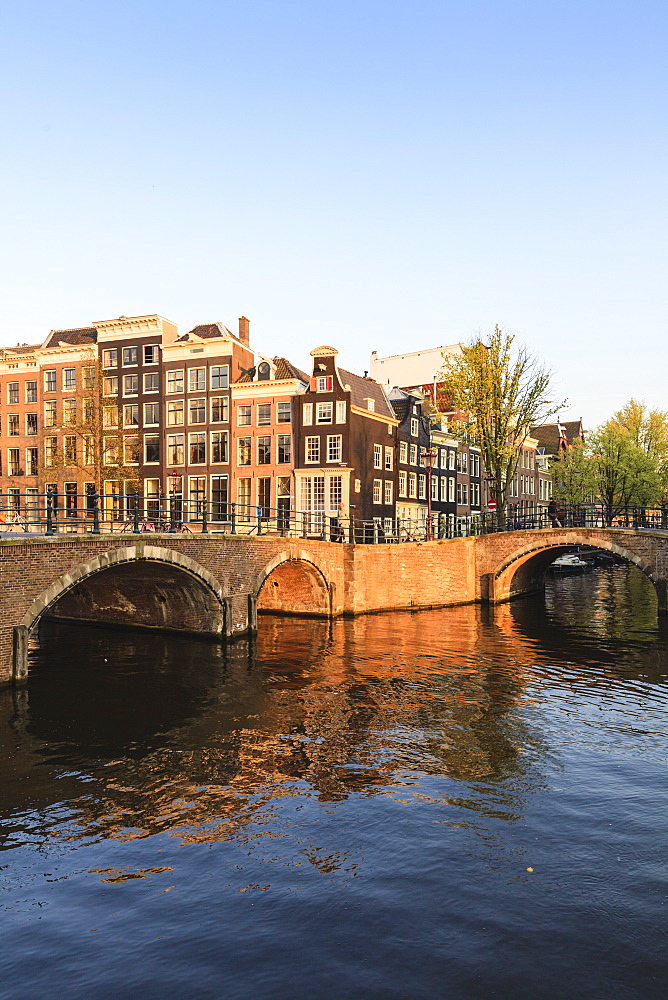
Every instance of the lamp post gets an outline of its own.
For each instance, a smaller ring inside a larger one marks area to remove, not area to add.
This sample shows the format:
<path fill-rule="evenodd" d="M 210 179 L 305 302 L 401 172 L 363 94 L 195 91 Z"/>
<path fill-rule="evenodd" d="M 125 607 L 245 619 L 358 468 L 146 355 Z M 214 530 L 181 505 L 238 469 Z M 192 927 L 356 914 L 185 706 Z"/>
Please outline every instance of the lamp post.
<path fill-rule="evenodd" d="M 421 455 L 421 461 L 427 472 L 427 497 L 428 505 L 427 528 L 427 538 L 429 541 L 433 540 L 432 517 L 431 477 L 433 468 L 436 466 L 438 458 L 438 451 L 429 449 Z"/>

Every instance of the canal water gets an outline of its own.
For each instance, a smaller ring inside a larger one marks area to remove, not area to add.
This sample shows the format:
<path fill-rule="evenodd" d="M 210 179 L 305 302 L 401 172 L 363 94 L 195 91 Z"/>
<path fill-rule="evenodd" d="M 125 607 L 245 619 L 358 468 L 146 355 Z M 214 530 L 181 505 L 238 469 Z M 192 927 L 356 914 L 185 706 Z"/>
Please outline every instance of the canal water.
<path fill-rule="evenodd" d="M 47 626 L 32 660 L 28 689 L 0 694 L 0 867 L 0 997 L 20 1000 L 136 1000 L 441 1000 L 564 1000 L 666 1000 L 667 982 L 668 634 L 657 626 L 655 597 L 650 583 L 632 567 L 617 567 L 550 582 L 546 594 L 490 610 L 477 607 L 376 615 L 336 623 L 263 617 L 256 643 L 230 646 L 96 629 Z"/>

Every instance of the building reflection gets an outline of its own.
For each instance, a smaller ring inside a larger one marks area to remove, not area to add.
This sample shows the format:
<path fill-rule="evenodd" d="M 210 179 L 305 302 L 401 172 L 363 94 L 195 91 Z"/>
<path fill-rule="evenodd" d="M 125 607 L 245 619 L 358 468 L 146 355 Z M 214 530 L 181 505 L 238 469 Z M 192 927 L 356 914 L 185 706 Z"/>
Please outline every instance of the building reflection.
<path fill-rule="evenodd" d="M 527 600 L 489 610 L 474 607 L 369 616 L 332 622 L 262 616 L 257 640 L 223 647 L 207 642 L 52 625 L 44 633 L 26 692 L 1 692 L 0 753 L 1 809 L 6 835 L 19 834 L 29 813 L 33 836 L 130 839 L 167 832 L 190 842 L 273 835 L 280 799 L 306 797 L 328 807 L 356 795 L 392 795 L 424 802 L 425 781 L 438 801 L 511 822 L 523 814 L 527 797 L 543 784 L 541 735 L 528 725 L 525 711 L 540 661 L 571 641 L 583 647 L 582 678 L 586 677 L 587 630 L 570 623 L 570 632 L 548 603 Z M 647 670 L 647 652 L 656 634 L 627 650 L 624 670 Z M 315 854 L 313 865 L 335 866 L 343 861 Z M 584 683 L 571 673 L 561 684 Z"/>

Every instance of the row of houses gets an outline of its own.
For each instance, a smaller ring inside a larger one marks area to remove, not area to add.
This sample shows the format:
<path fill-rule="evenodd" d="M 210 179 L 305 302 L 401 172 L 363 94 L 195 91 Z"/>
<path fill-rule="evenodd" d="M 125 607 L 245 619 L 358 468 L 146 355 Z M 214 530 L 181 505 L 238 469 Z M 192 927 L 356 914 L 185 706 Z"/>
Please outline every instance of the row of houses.
<path fill-rule="evenodd" d="M 200 519 L 205 505 L 208 519 L 226 525 L 276 517 L 286 524 L 298 517 L 313 534 L 354 523 L 387 535 L 423 530 L 430 509 L 435 523 L 464 523 L 489 508 L 494 486 L 487 481 L 480 451 L 467 437 L 467 424 L 434 407 L 435 392 L 398 372 L 392 383 L 339 368 L 337 349 L 327 346 L 313 348 L 307 372 L 285 359 L 251 350 L 248 319 L 242 317 L 234 334 L 222 323 L 201 324 L 181 335 L 175 324 L 157 315 L 102 320 L 84 328 L 51 331 L 42 345 L 20 345 L 0 350 L 0 488 L 4 508 L 10 513 L 42 506 L 46 495 L 59 517 L 75 517 L 99 503 L 107 518 L 129 518 L 139 496 L 143 515 L 156 519 L 167 511 L 186 521 Z M 516 509 L 524 513 L 547 505 L 550 493 L 549 463 L 535 432 L 524 443 L 514 484 Z"/>

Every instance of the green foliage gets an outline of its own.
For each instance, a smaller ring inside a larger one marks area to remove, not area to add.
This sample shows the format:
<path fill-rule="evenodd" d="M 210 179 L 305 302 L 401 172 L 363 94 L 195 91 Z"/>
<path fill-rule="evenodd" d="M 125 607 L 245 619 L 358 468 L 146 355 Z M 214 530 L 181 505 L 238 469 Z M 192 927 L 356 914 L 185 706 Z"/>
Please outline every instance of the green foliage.
<path fill-rule="evenodd" d="M 582 443 L 578 441 L 569 450 L 561 452 L 560 457 L 552 464 L 553 486 L 553 495 L 556 499 L 573 506 L 591 503 L 597 492 L 597 484 L 596 467 L 589 452 Z"/>
<path fill-rule="evenodd" d="M 461 355 L 447 355 L 440 376 L 444 383 L 444 391 L 454 407 L 469 415 L 471 421 L 468 427 L 473 440 L 482 448 L 486 473 L 495 480 L 497 507 L 500 517 L 505 514 L 511 481 L 516 470 L 521 447 L 531 425 L 543 422 L 564 403 L 556 403 L 551 394 L 552 373 L 547 370 L 522 346 L 513 351 L 514 337 L 504 331 L 497 325 L 487 344 L 479 338 L 463 348 Z"/>

